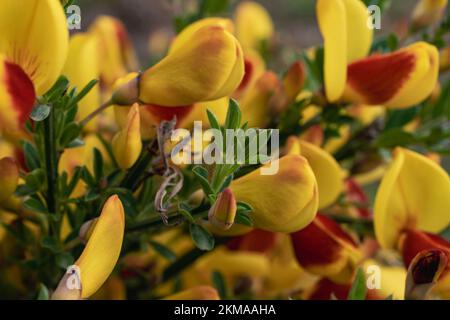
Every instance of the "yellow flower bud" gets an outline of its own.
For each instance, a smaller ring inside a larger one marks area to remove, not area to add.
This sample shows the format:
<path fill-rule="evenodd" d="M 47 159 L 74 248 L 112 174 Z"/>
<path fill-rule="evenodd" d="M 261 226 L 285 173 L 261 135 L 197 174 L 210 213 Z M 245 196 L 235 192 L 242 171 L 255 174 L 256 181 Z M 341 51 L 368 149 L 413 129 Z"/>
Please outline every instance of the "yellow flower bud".
<path fill-rule="evenodd" d="M 130 110 L 127 117 L 127 123 L 125 127 L 114 137 L 112 144 L 114 155 L 120 167 L 125 170 L 129 168 L 134 165 L 138 158 L 142 150 L 142 144 L 140 126 L 139 105 L 135 104 Z"/>
<path fill-rule="evenodd" d="M 211 224 L 218 228 L 226 230 L 230 228 L 233 225 L 236 214 L 237 209 L 237 205 L 236 200 L 230 188 L 225 188 L 220 194 L 214 204 L 211 208 L 208 215 L 209 220 Z"/>
<path fill-rule="evenodd" d="M 235 16 L 237 36 L 245 51 L 251 49 L 260 50 L 264 41 L 270 41 L 274 34 L 274 28 L 272 19 L 266 9 L 256 2 L 246 1 L 239 4 L 236 10 Z"/>
<path fill-rule="evenodd" d="M 419 0 L 413 12 L 412 18 L 413 22 L 413 26 L 416 28 L 421 28 L 426 27 L 439 22 L 443 15 L 445 9 L 448 2 L 447 0 Z"/>
<path fill-rule="evenodd" d="M 17 187 L 19 178 L 19 171 L 16 163 L 13 159 L 9 157 L 5 157 L 0 160 L 0 186 L 1 184 L 0 193 L 0 202 L 7 200 L 15 191 Z"/>

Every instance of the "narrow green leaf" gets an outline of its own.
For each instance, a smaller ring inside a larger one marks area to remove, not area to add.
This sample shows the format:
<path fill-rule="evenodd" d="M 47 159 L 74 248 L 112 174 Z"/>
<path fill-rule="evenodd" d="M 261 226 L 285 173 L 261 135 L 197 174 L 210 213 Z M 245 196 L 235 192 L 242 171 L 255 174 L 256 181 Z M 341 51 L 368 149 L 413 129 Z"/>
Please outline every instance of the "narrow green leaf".
<path fill-rule="evenodd" d="M 209 251 L 213 249 L 214 247 L 215 241 L 213 236 L 205 229 L 201 226 L 197 224 L 190 224 L 190 231 L 191 237 L 193 240 L 196 246 L 201 250 L 205 251 Z"/>
<path fill-rule="evenodd" d="M 366 281 L 363 269 L 359 268 L 357 272 L 356 277 L 354 281 L 348 296 L 348 300 L 365 300 L 366 296 L 367 289 L 366 285 Z"/>
<path fill-rule="evenodd" d="M 33 197 L 28 199 L 24 202 L 24 206 L 28 209 L 34 212 L 43 213 L 48 213 L 46 206 L 39 200 Z"/>
<path fill-rule="evenodd" d="M 43 284 L 40 284 L 39 291 L 37 296 L 37 300 L 48 300 L 50 299 L 49 292 L 48 288 Z"/>
<path fill-rule="evenodd" d="M 176 254 L 169 248 L 155 241 L 150 241 L 150 245 L 163 257 L 167 259 L 168 261 L 172 262 L 176 260 Z"/>
<path fill-rule="evenodd" d="M 213 112 L 211 112 L 208 108 L 207 113 L 208 118 L 211 128 L 215 129 L 220 130 L 220 126 L 218 121 L 216 117 Z"/>

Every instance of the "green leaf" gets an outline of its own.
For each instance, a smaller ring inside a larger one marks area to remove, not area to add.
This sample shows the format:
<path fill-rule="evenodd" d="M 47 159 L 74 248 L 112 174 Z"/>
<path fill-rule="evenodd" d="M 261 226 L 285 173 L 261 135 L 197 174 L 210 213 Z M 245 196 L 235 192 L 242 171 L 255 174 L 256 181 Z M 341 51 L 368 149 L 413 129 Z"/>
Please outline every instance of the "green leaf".
<path fill-rule="evenodd" d="M 43 169 L 36 169 L 26 175 L 25 180 L 26 184 L 30 189 L 34 190 L 38 190 L 44 185 L 45 177 L 45 173 Z"/>
<path fill-rule="evenodd" d="M 348 300 L 365 300 L 366 296 L 367 289 L 366 285 L 366 281 L 363 269 L 359 268 L 357 272 L 356 277 L 353 283 L 350 291 L 348 296 Z"/>
<path fill-rule="evenodd" d="M 232 99 L 230 99 L 229 107 L 228 110 L 225 123 L 225 128 L 228 129 L 236 129 L 240 128 L 241 120 L 241 112 L 238 104 L 236 100 Z"/>
<path fill-rule="evenodd" d="M 42 247 L 48 249 L 54 253 L 58 253 L 60 252 L 60 248 L 59 244 L 55 238 L 47 236 L 46 236 L 42 238 L 41 243 Z"/>
<path fill-rule="evenodd" d="M 253 223 L 250 217 L 247 213 L 243 212 L 237 212 L 236 215 L 234 222 L 236 224 L 238 224 L 251 227 L 253 226 Z"/>
<path fill-rule="evenodd" d="M 220 126 L 218 121 L 216 117 L 213 112 L 211 112 L 208 108 L 207 113 L 208 118 L 211 128 L 215 129 L 220 130 Z"/>
<path fill-rule="evenodd" d="M 41 104 L 34 107 L 30 115 L 30 118 L 35 121 L 38 122 L 40 122 L 44 120 L 49 116 L 51 111 L 51 107 L 48 105 L 45 104 L 41 105 Z"/>
<path fill-rule="evenodd" d="M 84 98 L 93 88 L 98 82 L 98 80 L 94 79 L 95 80 L 91 80 L 80 92 L 75 98 L 71 105 L 76 104 Z"/>
<path fill-rule="evenodd" d="M 218 271 L 214 271 L 212 274 L 211 278 L 213 285 L 217 290 L 221 299 L 227 299 L 228 295 L 228 292 L 226 282 L 222 274 Z"/>
<path fill-rule="evenodd" d="M 100 180 L 103 176 L 103 158 L 101 152 L 96 148 L 95 147 L 93 152 L 94 154 L 94 176 L 96 180 Z"/>
<path fill-rule="evenodd" d="M 56 265 L 63 269 L 65 269 L 74 263 L 74 259 L 72 255 L 66 252 L 62 252 L 62 253 L 57 254 L 55 258 Z"/>
<path fill-rule="evenodd" d="M 163 257 L 167 259 L 168 261 L 172 262 L 176 260 L 176 254 L 169 248 L 155 241 L 150 241 L 150 245 Z"/>
<path fill-rule="evenodd" d="M 40 158 L 37 149 L 30 143 L 26 141 L 22 142 L 25 160 L 26 165 L 29 170 L 33 170 L 39 168 L 40 166 Z"/>
<path fill-rule="evenodd" d="M 37 296 L 37 300 L 48 300 L 50 299 L 49 295 L 49 291 L 47 287 L 43 284 L 40 284 L 39 291 Z"/>
<path fill-rule="evenodd" d="M 408 132 L 404 131 L 400 128 L 396 128 L 385 132 L 380 136 L 378 138 L 376 142 L 377 146 L 383 148 L 389 148 L 399 146 L 408 146 L 418 141 L 414 136 L 414 135 Z"/>
<path fill-rule="evenodd" d="M 28 199 L 24 202 L 24 206 L 28 209 L 34 212 L 43 213 L 48 213 L 46 206 L 39 200 L 33 197 Z"/>
<path fill-rule="evenodd" d="M 77 123 L 73 122 L 66 126 L 61 136 L 60 141 L 60 146 L 65 147 L 74 140 L 78 138 L 81 132 L 81 128 Z"/>
<path fill-rule="evenodd" d="M 208 173 L 206 169 L 204 167 L 200 166 L 195 166 L 192 170 L 192 171 L 201 185 L 203 189 L 207 195 L 214 194 L 215 194 L 212 187 L 209 182 L 208 179 Z"/>
<path fill-rule="evenodd" d="M 193 240 L 196 246 L 201 250 L 205 251 L 209 251 L 213 249 L 214 247 L 215 241 L 213 236 L 205 229 L 201 226 L 197 224 L 190 224 L 189 230 L 190 230 L 191 237 Z"/>
<path fill-rule="evenodd" d="M 191 209 L 188 205 L 184 203 L 180 203 L 178 207 L 178 209 L 179 213 L 185 217 L 190 223 L 195 223 L 195 221 L 191 214 Z"/>

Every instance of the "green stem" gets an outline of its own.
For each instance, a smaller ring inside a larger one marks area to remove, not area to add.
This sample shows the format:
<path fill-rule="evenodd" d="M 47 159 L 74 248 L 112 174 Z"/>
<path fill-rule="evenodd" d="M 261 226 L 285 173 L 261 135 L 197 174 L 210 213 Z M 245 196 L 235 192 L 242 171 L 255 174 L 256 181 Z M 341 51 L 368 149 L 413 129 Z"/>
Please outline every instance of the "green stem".
<path fill-rule="evenodd" d="M 135 165 L 129 170 L 121 184 L 120 187 L 125 188 L 131 190 L 135 190 L 140 179 L 139 179 L 143 173 L 147 168 L 152 159 L 151 153 L 146 150 L 145 149 L 143 154 Z"/>
<path fill-rule="evenodd" d="M 148 231 L 153 231 L 157 230 L 166 226 L 162 220 L 158 215 L 157 217 L 153 217 L 148 219 L 145 219 L 134 224 L 133 224 L 126 228 L 126 232 L 134 232 L 143 230 Z M 193 218 L 198 218 L 207 215 L 209 209 L 209 205 L 202 205 L 192 211 L 191 214 Z M 177 214 L 169 217 L 169 222 L 178 220 L 184 218 L 184 216 L 180 214 Z"/>
<path fill-rule="evenodd" d="M 47 207 L 50 214 L 55 215 L 57 214 L 57 202 L 56 204 L 57 194 L 57 157 L 56 142 L 54 124 L 54 110 L 53 107 L 48 117 L 44 120 L 43 124 L 44 130 L 44 142 L 45 158 L 47 181 L 47 192 L 46 197 Z M 50 218 L 49 221 L 50 226 L 50 230 L 54 235 L 58 235 L 58 224 L 56 221 L 57 219 Z"/>
<path fill-rule="evenodd" d="M 103 104 L 98 108 L 90 114 L 79 123 L 81 127 L 83 127 L 90 121 L 105 110 L 109 107 L 113 105 L 112 101 L 110 100 Z"/>

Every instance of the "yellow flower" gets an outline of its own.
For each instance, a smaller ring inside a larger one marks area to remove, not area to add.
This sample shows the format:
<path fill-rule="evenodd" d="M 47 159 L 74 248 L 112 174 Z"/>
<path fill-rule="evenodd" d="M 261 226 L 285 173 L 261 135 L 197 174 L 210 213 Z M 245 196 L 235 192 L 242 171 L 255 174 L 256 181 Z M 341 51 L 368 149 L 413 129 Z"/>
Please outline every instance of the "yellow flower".
<path fill-rule="evenodd" d="M 450 215 L 446 209 L 450 207 L 450 180 L 447 173 L 437 164 L 429 158 L 412 151 L 397 147 L 393 154 L 393 161 L 385 173 L 375 199 L 374 214 L 374 220 L 376 237 L 382 247 L 391 248 L 396 248 L 401 234 L 404 230 L 413 229 L 434 233 L 438 233 L 450 225 Z"/>
<path fill-rule="evenodd" d="M 439 55 L 437 49 L 432 45 L 422 42 L 417 42 L 405 48 L 401 49 L 389 54 L 379 55 L 375 55 L 355 62 L 348 67 L 348 72 L 347 85 L 342 99 L 358 103 L 372 105 L 383 105 L 390 108 L 406 108 L 421 102 L 430 96 L 435 88 L 438 79 L 439 69 Z M 388 70 L 396 70 L 395 77 Z"/>
<path fill-rule="evenodd" d="M 356 266 L 363 256 L 354 240 L 340 225 L 329 218 L 323 215 L 318 214 L 312 223 L 305 228 L 301 230 L 291 234 L 292 243 L 297 260 L 302 267 L 314 274 L 325 276 L 340 284 L 345 284 L 350 282 L 354 274 Z M 310 245 L 312 244 L 321 244 L 319 245 Z"/>
<path fill-rule="evenodd" d="M 80 272 L 74 275 L 79 277 L 80 289 L 74 288 L 68 288 L 67 283 L 68 279 L 68 275 L 64 276 L 52 297 L 54 299 L 74 299 L 79 298 L 84 299 L 88 298 L 96 292 L 108 278 L 115 266 L 120 254 L 124 234 L 125 222 L 124 211 L 120 198 L 116 195 L 109 198 L 105 203 L 99 218 L 91 235 L 81 255 L 74 265 Z"/>
<path fill-rule="evenodd" d="M 139 101 L 145 104 L 173 107 L 189 106 L 199 102 L 215 100 L 230 95 L 240 84 L 244 74 L 244 66 L 243 55 L 240 45 L 233 35 L 220 26 L 208 26 L 200 29 L 193 34 L 182 50 L 175 50 L 154 66 L 145 71 L 141 75 L 120 87 L 113 96 L 113 102 L 120 105 L 129 105 Z"/>
<path fill-rule="evenodd" d="M 317 146 L 308 142 L 301 140 L 296 137 L 289 137 L 287 144 L 287 150 L 288 154 L 294 154 L 301 155 L 306 158 L 313 171 L 317 181 L 319 198 L 319 210 L 328 207 L 334 203 L 342 192 L 344 188 L 344 173 L 337 161 L 329 153 Z"/>
<path fill-rule="evenodd" d="M 316 179 L 312 170 L 306 159 L 298 155 L 288 155 L 273 162 L 280 167 L 278 171 L 275 175 L 263 175 L 263 172 L 259 169 L 236 180 L 231 183 L 230 188 L 233 192 L 237 200 L 245 202 L 251 205 L 254 210 L 251 215 L 255 227 L 265 230 L 277 232 L 288 233 L 296 231 L 301 229 L 308 225 L 315 217 L 318 207 L 318 195 Z M 267 168 L 266 164 L 262 169 Z"/>
<path fill-rule="evenodd" d="M 274 34 L 274 29 L 273 22 L 269 14 L 264 7 L 257 3 L 252 1 L 244 1 L 239 4 L 236 10 L 235 16 L 236 30 L 237 36 L 245 51 L 252 49 L 259 51 L 264 43 L 270 41 Z"/>
<path fill-rule="evenodd" d="M 248 122 L 249 127 L 263 128 L 267 126 L 270 119 L 270 110 L 269 103 L 280 84 L 278 77 L 272 71 L 266 71 L 254 84 L 253 86 L 247 89 L 247 91 L 240 100 L 240 105 L 242 113 L 242 123 Z"/>
<path fill-rule="evenodd" d="M 326 96 L 330 102 L 336 102 L 341 100 L 368 105 L 381 105 L 391 108 L 403 108 L 412 106 L 425 100 L 433 91 L 438 79 L 439 60 L 437 48 L 424 42 L 418 42 L 389 54 L 375 54 L 367 57 L 372 43 L 373 31 L 367 24 L 369 11 L 361 0 L 318 0 L 317 5 L 317 14 L 320 28 L 324 41 L 325 58 L 324 63 L 324 72 Z M 390 71 L 396 69 L 395 77 Z"/>
<path fill-rule="evenodd" d="M 125 170 L 129 168 L 134 165 L 138 158 L 142 150 L 142 142 L 141 137 L 139 105 L 135 103 L 128 113 L 126 126 L 118 133 L 117 133 L 112 142 L 112 146 L 115 157 L 120 167 Z"/>
<path fill-rule="evenodd" d="M 88 31 L 98 40 L 99 49 L 96 54 L 99 64 L 101 79 L 106 86 L 110 86 L 119 78 L 124 76 L 129 72 L 133 70 L 137 70 L 138 66 L 136 55 L 132 46 L 126 29 L 122 22 L 115 18 L 108 16 L 99 16 L 94 22 Z"/>
<path fill-rule="evenodd" d="M 78 33 L 70 39 L 68 57 L 64 68 L 63 73 L 70 81 L 71 85 L 77 88 L 78 92 L 84 88 L 91 80 L 99 78 L 99 62 L 97 58 L 98 50 L 98 46 L 96 38 L 89 34 Z M 100 90 L 97 84 L 78 104 L 78 111 L 77 115 L 79 119 L 83 119 L 96 109 L 100 103 Z M 89 122 L 85 128 L 91 131 L 96 130 L 96 120 L 99 118 L 94 118 L 94 121 Z"/>
<path fill-rule="evenodd" d="M 359 0 L 317 0 L 317 14 L 320 30 L 324 39 L 324 47 L 325 51 L 324 64 L 324 72 L 326 93 L 329 101 L 334 102 L 341 98 L 345 88 L 347 69 L 348 64 L 365 57 L 369 52 L 372 43 L 373 31 L 367 25 L 369 14 L 367 9 L 363 2 Z"/>
<path fill-rule="evenodd" d="M 59 76 L 66 60 L 68 47 L 68 32 L 66 24 L 66 17 L 59 0 L 28 0 L 19 2 L 14 0 L 5 0 L 1 2 L 0 19 L 0 73 L 1 77 L 0 86 L 0 128 L 4 130 L 18 130 L 28 118 L 34 104 L 36 96 L 42 95 L 50 89 Z"/>
<path fill-rule="evenodd" d="M 441 19 L 443 15 L 448 2 L 447 0 L 419 0 L 415 8 L 414 9 L 412 18 L 414 27 L 417 28 L 422 28 L 437 23 Z"/>
<path fill-rule="evenodd" d="M 1 187 L 0 194 L 0 202 L 3 202 L 13 195 L 17 187 L 19 180 L 19 171 L 16 162 L 12 158 L 7 157 L 0 159 L 0 183 Z"/>
<path fill-rule="evenodd" d="M 234 23 L 229 19 L 212 17 L 214 18 L 205 18 L 193 23 L 188 26 L 179 34 L 177 36 L 171 45 L 169 50 L 169 54 L 179 49 L 182 49 L 192 41 L 192 37 L 196 32 L 205 27 L 217 26 L 223 28 L 227 31 L 232 34 L 234 33 Z"/>

